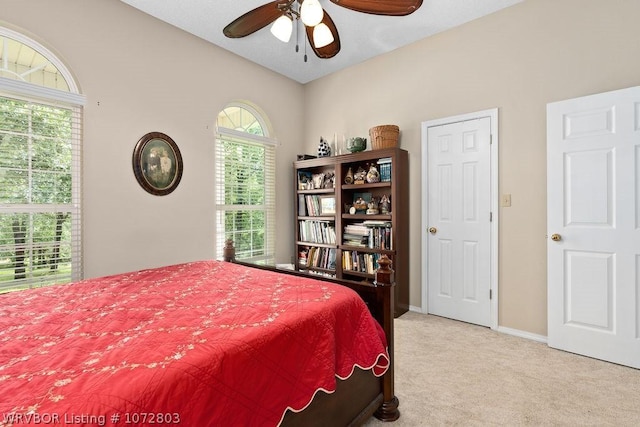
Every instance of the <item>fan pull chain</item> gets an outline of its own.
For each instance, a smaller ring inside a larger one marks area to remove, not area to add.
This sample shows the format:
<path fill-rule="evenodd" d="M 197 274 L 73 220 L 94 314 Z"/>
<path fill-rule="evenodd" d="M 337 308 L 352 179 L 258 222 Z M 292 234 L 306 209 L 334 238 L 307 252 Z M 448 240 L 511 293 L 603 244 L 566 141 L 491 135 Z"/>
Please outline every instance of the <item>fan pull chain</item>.
<path fill-rule="evenodd" d="M 307 37 L 304 37 L 304 61 L 306 64 L 307 60 Z M 304 23 L 303 26 L 304 28 Z M 305 29 L 306 30 L 306 26 Z M 304 32 L 306 33 L 306 31 Z"/>
<path fill-rule="evenodd" d="M 305 25 L 301 23 L 300 19 L 296 18 L 295 20 L 296 28 L 296 41 L 295 52 L 298 53 L 300 49 L 299 48 L 299 41 L 300 25 Z M 307 41 L 306 43 L 307 38 L 305 36 L 304 41 L 304 60 L 305 64 L 308 60 L 307 53 Z"/>
<path fill-rule="evenodd" d="M 296 43 L 295 52 L 298 53 L 299 51 L 299 23 L 297 19 L 296 20 Z"/>

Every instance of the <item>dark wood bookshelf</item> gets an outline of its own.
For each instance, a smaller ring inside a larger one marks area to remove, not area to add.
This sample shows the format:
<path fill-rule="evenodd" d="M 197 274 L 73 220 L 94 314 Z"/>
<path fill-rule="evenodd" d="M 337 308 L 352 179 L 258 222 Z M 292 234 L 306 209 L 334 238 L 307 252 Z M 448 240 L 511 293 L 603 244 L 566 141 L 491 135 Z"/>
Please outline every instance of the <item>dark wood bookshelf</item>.
<path fill-rule="evenodd" d="M 392 267 L 395 272 L 395 313 L 396 317 L 409 310 L 409 270 L 408 237 L 409 233 L 408 176 L 408 152 L 397 147 L 342 155 L 302 160 L 294 162 L 294 168 L 295 269 L 302 272 L 315 271 L 334 276 L 339 279 L 346 280 L 373 282 L 375 276 L 371 272 L 349 270 L 343 266 L 343 256 L 356 254 L 369 260 L 383 254 L 387 255 L 393 262 Z M 366 246 L 350 245 L 344 242 L 343 236 L 347 225 L 361 226 L 364 221 L 373 221 L 379 223 L 369 227 L 388 230 L 390 247 L 370 247 L 368 241 Z M 335 242 L 324 241 L 320 243 L 305 241 L 301 238 L 301 221 L 318 221 L 332 227 L 335 234 Z M 384 195 L 390 198 L 389 213 L 368 214 L 364 212 L 349 213 L 349 208 L 353 206 L 354 198 L 360 195 L 369 196 L 378 200 Z M 345 178 L 350 168 L 354 174 L 360 167 L 367 172 L 372 164 L 377 167 L 379 159 L 386 159 L 385 174 L 378 170 L 381 176 L 381 182 L 345 183 Z M 330 252 L 331 256 L 335 255 L 335 268 L 328 268 L 330 261 L 315 267 L 310 267 L 301 263 L 301 254 L 310 251 L 313 247 Z M 330 198 L 335 205 L 335 212 L 321 215 L 309 215 L 306 197 Z M 331 183 L 328 178 L 320 180 L 320 175 L 333 178 Z M 301 202 L 305 203 L 304 209 L 299 206 Z M 316 189 L 313 184 L 322 186 Z"/>

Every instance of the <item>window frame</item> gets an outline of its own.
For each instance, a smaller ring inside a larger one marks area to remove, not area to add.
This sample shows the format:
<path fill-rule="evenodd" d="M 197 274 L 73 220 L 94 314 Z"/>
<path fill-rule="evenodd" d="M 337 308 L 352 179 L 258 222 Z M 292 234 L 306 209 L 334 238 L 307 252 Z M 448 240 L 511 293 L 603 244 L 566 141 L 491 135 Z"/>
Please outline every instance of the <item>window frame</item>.
<path fill-rule="evenodd" d="M 25 203 L 0 203 L 0 213 L 10 214 L 19 213 L 31 216 L 42 213 L 60 214 L 71 213 L 71 272 L 67 275 L 54 276 L 56 282 L 60 279 L 73 282 L 83 278 L 82 250 L 82 207 L 81 203 L 82 179 L 82 169 L 81 165 L 82 147 L 83 110 L 87 98 L 79 93 L 78 86 L 67 68 L 52 52 L 40 44 L 19 33 L 0 26 L 0 40 L 12 39 L 26 46 L 42 56 L 50 64 L 56 67 L 58 73 L 64 79 L 69 92 L 24 81 L 20 74 L 10 71 L 16 78 L 0 77 L 0 97 L 20 101 L 31 105 L 35 104 L 53 108 L 63 109 L 70 111 L 71 129 L 70 139 L 71 149 L 70 171 L 71 179 L 71 199 L 69 203 L 54 203 L 38 204 L 29 202 Z M 0 292 L 52 284 L 49 280 L 39 281 L 32 276 L 22 279 L 0 282 Z M 37 242 L 31 234 L 31 240 L 24 246 L 32 256 L 37 246 L 41 246 L 43 242 Z M 29 130 L 27 138 L 39 138 L 38 134 L 33 134 Z M 0 63 L 0 68 L 5 64 L 7 52 L 5 48 L 5 57 Z M 44 244 L 56 244 L 52 241 Z M 30 71 L 23 74 L 29 75 Z M 33 223 L 29 222 L 32 228 Z"/>
<path fill-rule="evenodd" d="M 275 262 L 275 200 L 276 194 L 275 173 L 276 149 L 278 142 L 268 137 L 269 129 L 263 115 L 249 105 L 242 103 L 232 103 L 227 105 L 219 112 L 218 117 L 231 107 L 244 109 L 254 117 L 262 129 L 263 136 L 218 125 L 216 126 L 215 145 L 215 176 L 214 195 L 215 207 L 216 257 L 221 259 L 229 230 L 225 230 L 224 213 L 234 211 L 264 211 L 264 237 L 263 254 L 243 257 L 242 248 L 237 248 L 236 256 L 244 261 L 270 264 Z M 220 193 L 224 181 L 223 170 L 221 170 L 220 147 L 224 143 L 246 144 L 260 146 L 265 150 L 265 186 L 264 203 L 260 205 L 232 204 L 219 203 Z M 252 246 L 250 250 L 251 255 L 258 250 Z"/>

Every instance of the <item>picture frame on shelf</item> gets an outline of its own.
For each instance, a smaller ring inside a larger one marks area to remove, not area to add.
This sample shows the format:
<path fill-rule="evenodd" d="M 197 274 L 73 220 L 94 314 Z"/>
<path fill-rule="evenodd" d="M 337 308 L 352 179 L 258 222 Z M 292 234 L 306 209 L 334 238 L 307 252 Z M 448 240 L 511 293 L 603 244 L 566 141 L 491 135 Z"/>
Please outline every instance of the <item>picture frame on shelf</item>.
<path fill-rule="evenodd" d="M 313 184 L 312 175 L 310 172 L 306 171 L 298 171 L 298 190 L 304 190 L 313 189 Z"/>
<path fill-rule="evenodd" d="M 372 197 L 372 193 L 368 192 L 354 192 L 353 195 L 353 202 L 355 203 L 356 200 L 361 199 L 365 202 L 367 203 L 371 202 Z"/>
<path fill-rule="evenodd" d="M 359 214 L 366 213 L 367 207 L 370 202 L 371 202 L 372 198 L 372 194 L 367 192 L 365 193 L 357 192 L 353 194 L 353 199 L 352 208 L 349 212 L 353 214 Z"/>
<path fill-rule="evenodd" d="M 319 196 L 320 206 L 320 215 L 324 216 L 329 215 L 335 215 L 336 211 L 336 204 L 334 196 Z"/>

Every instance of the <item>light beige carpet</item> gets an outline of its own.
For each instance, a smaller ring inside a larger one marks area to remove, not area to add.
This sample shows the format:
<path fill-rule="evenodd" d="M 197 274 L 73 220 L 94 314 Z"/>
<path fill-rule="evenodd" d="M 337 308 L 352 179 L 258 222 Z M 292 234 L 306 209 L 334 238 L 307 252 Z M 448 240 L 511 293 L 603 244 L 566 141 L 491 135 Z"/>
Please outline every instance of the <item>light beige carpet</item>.
<path fill-rule="evenodd" d="M 393 423 L 385 423 L 372 419 L 365 423 L 366 427 L 447 426 L 640 426 L 640 370 L 625 367 L 549 348 L 546 344 L 497 332 L 490 329 L 438 317 L 410 312 L 395 320 L 396 394 L 400 402 L 401 418 Z"/>

